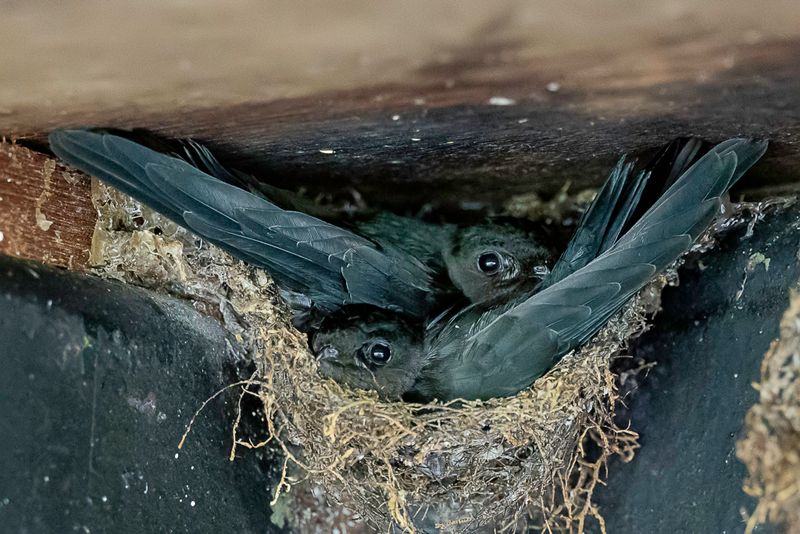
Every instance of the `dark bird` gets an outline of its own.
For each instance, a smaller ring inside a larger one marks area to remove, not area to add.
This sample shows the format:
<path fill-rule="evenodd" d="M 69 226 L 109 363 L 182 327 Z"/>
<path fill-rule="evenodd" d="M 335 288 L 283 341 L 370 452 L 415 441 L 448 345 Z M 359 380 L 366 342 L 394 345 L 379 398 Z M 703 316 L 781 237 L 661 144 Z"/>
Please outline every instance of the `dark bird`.
<path fill-rule="evenodd" d="M 463 227 L 452 224 L 437 224 L 386 212 L 364 219 L 344 220 L 332 210 L 221 164 L 207 147 L 191 139 L 165 139 L 146 130 L 57 130 L 50 135 L 50 147 L 61 159 L 123 191 L 240 258 L 271 272 L 281 288 L 294 292 L 286 295 L 297 306 L 310 299 L 323 316 L 345 305 L 368 304 L 421 320 L 431 311 L 464 299 L 473 303 L 491 301 L 530 287 L 542 280 L 554 260 L 552 242 L 540 224 L 498 217 L 475 226 Z M 309 287 L 305 280 L 319 277 L 321 266 L 325 273 L 317 287 Z M 264 220 L 267 211 L 272 219 Z M 344 263 L 335 264 L 338 256 Z"/>
<path fill-rule="evenodd" d="M 285 191 L 258 183 L 259 196 L 243 190 L 255 189 L 252 177 L 224 168 L 205 147 L 188 139 L 153 150 L 112 133 L 77 130 L 54 132 L 50 138 L 54 152 L 69 163 L 107 182 L 241 258 L 269 271 L 281 287 L 318 312 L 324 327 L 312 335 L 312 346 L 320 358 L 323 372 L 357 387 L 375 388 L 391 399 L 408 393 L 424 397 L 443 396 L 424 378 L 448 345 L 457 345 L 459 338 L 451 332 L 463 329 L 471 316 L 478 324 L 504 309 L 503 317 L 533 293 L 558 285 L 612 247 L 622 231 L 640 217 L 634 214 L 644 209 L 643 197 L 657 197 L 665 183 L 676 178 L 701 152 L 701 142 L 689 139 L 669 145 L 646 171 L 631 175 L 632 166 L 621 160 L 580 222 L 577 232 L 551 272 L 545 268 L 553 254 L 537 230 L 522 230 L 518 224 L 500 225 L 497 220 L 476 226 L 434 225 L 385 213 L 357 227 L 359 234 L 290 208 L 315 209 L 311 205 Z M 453 293 L 434 280 L 444 274 L 474 304 L 462 312 L 446 314 L 424 330 L 423 323 L 442 302 L 441 295 Z M 649 180 L 651 171 L 667 164 L 667 180 Z M 431 341 L 453 338 L 452 344 Z"/>
<path fill-rule="evenodd" d="M 239 258 L 268 271 L 280 287 L 301 296 L 296 302 L 307 301 L 320 316 L 327 316 L 349 306 L 364 306 L 393 312 L 414 321 L 423 321 L 430 316 L 437 294 L 430 270 L 415 258 L 391 245 L 364 237 L 304 213 L 281 208 L 269 201 L 206 173 L 186 161 L 151 149 L 117 135 L 85 130 L 58 130 L 50 133 L 49 140 L 52 151 L 64 161 L 120 190 Z M 211 154 L 203 163 L 212 167 L 218 164 Z M 220 174 L 227 172 L 221 167 L 215 170 Z"/>
<path fill-rule="evenodd" d="M 575 233 L 551 272 L 531 274 L 518 268 L 521 258 L 535 258 L 541 242 L 540 233 L 526 232 L 516 223 L 503 226 L 494 221 L 458 230 L 449 227 L 446 244 L 433 228 L 426 232 L 438 236 L 449 261 L 443 264 L 458 287 L 471 296 L 473 303 L 487 306 L 507 304 L 512 298 L 519 299 L 551 285 L 586 265 L 611 246 L 622 231 L 631 226 L 711 145 L 698 138 L 685 137 L 676 139 L 661 149 L 637 175 L 632 174 L 633 165 L 621 158 L 578 223 Z M 409 380 L 419 376 L 424 357 L 424 329 L 392 315 L 367 309 L 350 309 L 349 313 L 328 317 L 319 331 L 312 335 L 311 343 L 324 374 L 359 388 L 376 388 L 389 398 L 396 398 L 404 394 Z M 490 270 L 481 264 L 487 255 L 499 256 L 495 263 L 504 265 L 503 269 Z M 400 224 L 401 219 L 391 215 L 387 224 Z M 387 378 L 378 383 L 376 373 Z M 406 246 L 412 246 L 417 237 L 412 237 Z M 402 354 L 402 358 L 391 359 L 393 354 Z M 380 222 L 376 227 L 385 227 L 387 222 Z M 530 249 L 534 255 L 525 256 Z"/>
<path fill-rule="evenodd" d="M 97 172 L 96 163 L 85 155 L 74 151 L 68 144 L 81 142 L 113 161 L 119 156 L 108 149 L 115 147 L 131 150 L 119 137 L 140 145 L 135 157 L 147 156 L 151 162 L 177 165 L 164 157 L 181 159 L 205 174 L 264 198 L 272 209 L 277 206 L 287 211 L 310 215 L 366 238 L 390 251 L 401 251 L 420 261 L 428 270 L 432 281 L 427 284 L 437 292 L 434 302 L 453 302 L 462 297 L 472 303 L 501 302 L 509 297 L 541 288 L 590 261 L 611 241 L 597 233 L 620 231 L 609 224 L 610 218 L 623 219 L 614 209 L 643 207 L 629 196 L 640 195 L 643 187 L 662 186 L 688 166 L 703 144 L 699 139 L 678 139 L 668 145 L 644 168 L 654 176 L 642 173 L 635 177 L 628 176 L 632 168 L 621 159 L 578 227 L 582 229 L 573 239 L 551 274 L 550 269 L 555 259 L 555 241 L 543 224 L 506 217 L 493 217 L 481 223 L 467 226 L 428 223 L 420 219 L 383 212 L 366 219 L 344 220 L 332 210 L 244 173 L 222 165 L 207 147 L 191 139 L 166 139 L 141 128 L 132 131 L 105 129 L 91 131 L 59 131 L 52 136 L 53 150 L 89 173 Z M 124 159 L 118 161 L 134 179 L 138 179 L 136 167 L 127 167 Z M 234 196 L 240 194 L 217 184 L 214 195 L 228 191 Z M 229 247 L 229 252 L 248 260 L 245 251 Z M 174 201 L 161 193 L 161 204 L 169 205 Z M 299 242 L 303 236 L 302 226 L 298 226 L 295 235 Z M 211 207 L 216 200 L 207 194 L 205 199 Z M 145 147 L 157 152 L 163 156 L 146 152 Z M 138 197 L 147 204 L 149 199 Z M 201 235 L 200 228 L 192 228 Z M 213 235 L 204 236 L 215 241 Z M 280 263 L 280 255 L 273 260 Z"/>
<path fill-rule="evenodd" d="M 633 175 L 633 163 L 626 163 L 625 155 L 621 158 L 579 222 L 575 233 L 560 258 L 555 262 L 555 240 L 544 225 L 518 219 L 493 217 L 479 224 L 467 226 L 423 224 L 390 214 L 379 216 L 373 226 L 359 226 L 360 231 L 374 231 L 383 236 L 403 235 L 403 229 L 414 228 L 403 244 L 394 243 L 424 261 L 438 272 L 443 268 L 447 273 L 449 280 L 471 303 L 495 304 L 545 288 L 585 265 L 611 246 L 626 226 L 637 220 L 674 181 L 711 147 L 700 138 L 684 137 L 674 140 L 659 151 L 638 174 Z M 435 243 L 432 251 L 427 243 Z"/>
<path fill-rule="evenodd" d="M 545 288 L 494 307 L 476 303 L 459 311 L 446 313 L 429 324 L 424 335 L 415 328 L 398 323 L 387 314 L 350 316 L 345 322 L 331 321 L 314 334 L 310 344 L 320 359 L 322 373 L 355 387 L 376 389 L 384 398 L 421 400 L 484 399 L 517 394 L 550 369 L 560 358 L 592 337 L 628 300 L 656 275 L 686 252 L 719 212 L 723 195 L 765 153 L 767 142 L 747 139 L 731 139 L 717 145 L 677 178 L 638 219 L 610 217 L 609 231 L 598 234 L 599 242 L 570 243 L 566 251 L 589 249 L 590 261 L 573 263 L 570 257 L 587 258 L 582 254 L 566 253 L 566 276 L 556 275 Z M 636 179 L 621 198 L 636 199 L 641 183 Z M 626 213 L 633 206 L 626 200 L 619 204 Z M 579 227 L 575 240 L 583 234 Z"/>

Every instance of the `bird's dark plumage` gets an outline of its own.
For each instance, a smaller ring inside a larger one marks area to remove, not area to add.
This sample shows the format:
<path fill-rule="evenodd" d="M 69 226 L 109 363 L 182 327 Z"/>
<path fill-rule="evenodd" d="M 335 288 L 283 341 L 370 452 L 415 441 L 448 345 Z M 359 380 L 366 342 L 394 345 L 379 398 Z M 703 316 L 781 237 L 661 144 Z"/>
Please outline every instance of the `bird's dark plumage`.
<path fill-rule="evenodd" d="M 183 160 L 155 151 L 113 134 L 83 130 L 57 130 L 49 136 L 51 148 L 64 161 L 102 180 L 239 257 L 270 272 L 282 287 L 307 295 L 318 309 L 329 312 L 347 305 L 371 305 L 422 320 L 428 315 L 432 290 L 430 272 L 413 257 L 303 213 L 285 210 L 262 198 L 215 178 Z M 200 161 L 213 169 L 214 158 Z"/>
<path fill-rule="evenodd" d="M 488 310 L 473 306 L 460 312 L 432 332 L 428 344 L 427 366 L 417 387 L 426 398 L 487 398 L 514 394 L 528 386 L 565 354 L 588 340 L 637 292 L 654 276 L 680 257 L 709 225 L 719 210 L 722 196 L 766 151 L 767 142 L 742 139 L 733 139 L 719 144 L 682 175 L 638 221 L 606 251 L 583 267 L 544 290 L 526 299 Z"/>
<path fill-rule="evenodd" d="M 565 257 L 572 263 L 576 257 L 583 264 L 540 291 L 516 296 L 501 305 L 474 304 L 460 311 L 445 313 L 429 324 L 421 349 L 408 335 L 394 340 L 397 345 L 411 350 L 393 350 L 392 375 L 383 375 L 381 365 L 367 368 L 346 351 L 336 351 L 341 358 L 353 359 L 354 364 L 339 372 L 337 379 L 362 387 L 365 382 L 387 396 L 401 395 L 418 400 L 481 399 L 512 395 L 529 386 L 567 353 L 588 340 L 654 276 L 680 257 L 709 225 L 719 210 L 722 195 L 765 153 L 767 142 L 733 138 L 716 146 L 680 175 L 638 219 L 632 221 L 627 213 L 644 182 L 622 180 L 628 187 L 613 183 L 597 197 L 606 205 L 618 205 L 620 198 L 625 209 L 611 210 L 611 214 L 587 215 L 584 221 L 604 221 L 579 234 L 583 242 L 570 250 L 588 250 L 589 262 L 583 253 Z M 323 325 L 316 335 L 325 340 L 325 347 L 357 346 L 353 339 Z M 613 182 L 625 174 L 614 172 L 609 179 Z M 583 238 L 588 235 L 598 236 L 597 244 Z M 357 320 L 366 323 L 371 319 L 365 315 Z"/>
<path fill-rule="evenodd" d="M 51 149 L 66 162 L 97 177 L 239 257 L 270 272 L 282 288 L 303 296 L 321 315 L 310 340 L 313 350 L 324 357 L 323 372 L 355 387 L 373 387 L 387 397 L 413 396 L 416 400 L 495 397 L 515 394 L 551 368 L 563 355 L 590 339 L 652 277 L 678 258 L 709 225 L 719 209 L 722 195 L 764 154 L 767 142 L 742 139 L 726 140 L 704 154 L 708 147 L 696 138 L 679 139 L 664 148 L 644 171 L 633 174 L 631 165 L 621 159 L 579 223 L 575 234 L 551 272 L 540 275 L 551 251 L 536 236 L 490 224 L 468 228 L 415 226 L 412 232 L 401 218 L 386 215 L 357 233 L 287 207 L 296 205 L 290 197 L 281 208 L 273 198 L 251 194 L 252 182 L 244 175 L 224 168 L 205 147 L 188 139 L 152 149 L 109 132 L 63 129 L 50 134 Z M 464 309 L 447 311 L 423 327 L 442 303 L 440 279 L 445 273 L 472 303 Z"/>

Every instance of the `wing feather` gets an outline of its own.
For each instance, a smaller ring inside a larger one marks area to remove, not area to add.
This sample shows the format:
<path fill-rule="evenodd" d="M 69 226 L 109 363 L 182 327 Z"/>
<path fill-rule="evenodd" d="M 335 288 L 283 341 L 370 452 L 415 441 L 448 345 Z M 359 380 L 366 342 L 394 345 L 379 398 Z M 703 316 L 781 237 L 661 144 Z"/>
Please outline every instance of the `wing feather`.
<path fill-rule="evenodd" d="M 528 386 L 567 352 L 588 340 L 637 292 L 656 274 L 680 257 L 709 225 L 718 211 L 722 195 L 765 151 L 767 142 L 742 139 L 734 139 L 718 145 L 682 175 L 648 211 L 608 250 L 579 270 L 521 302 L 483 313 L 474 323 L 481 326 L 470 331 L 463 344 L 453 381 L 438 393 L 444 397 L 484 398 L 512 394 Z M 460 322 L 472 316 L 473 309 L 454 317 L 434 340 L 432 348 L 442 354 L 452 353 Z"/>
<path fill-rule="evenodd" d="M 307 294 L 315 302 L 331 307 L 347 304 L 368 304 L 401 312 L 414 317 L 424 318 L 429 310 L 432 280 L 429 271 L 412 257 L 300 212 L 284 210 L 265 199 L 207 174 L 184 160 L 152 150 L 128 139 L 108 133 L 79 130 L 57 130 L 50 135 L 51 148 L 64 161 L 110 184 L 235 255 L 270 271 L 286 289 Z M 227 173 L 204 148 L 187 145 L 195 152 L 187 152 L 187 158 L 207 167 L 212 172 Z"/>

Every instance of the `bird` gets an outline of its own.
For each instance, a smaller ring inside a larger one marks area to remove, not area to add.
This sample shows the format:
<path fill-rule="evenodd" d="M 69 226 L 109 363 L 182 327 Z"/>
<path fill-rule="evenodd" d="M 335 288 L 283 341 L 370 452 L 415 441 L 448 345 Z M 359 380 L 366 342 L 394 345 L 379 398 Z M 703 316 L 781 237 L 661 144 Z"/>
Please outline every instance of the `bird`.
<path fill-rule="evenodd" d="M 400 247 L 420 257 L 437 272 L 446 270 L 450 283 L 472 304 L 498 304 L 514 296 L 542 289 L 581 267 L 609 247 L 625 225 L 639 219 L 645 209 L 710 147 L 709 143 L 697 137 L 680 137 L 663 146 L 638 174 L 633 173 L 634 163 L 622 155 L 593 201 L 578 222 L 576 231 L 560 258 L 556 254 L 556 237 L 545 225 L 517 218 L 495 216 L 477 224 L 461 225 L 428 225 L 420 232 L 421 223 L 414 223 L 392 214 L 377 217 L 378 223 L 373 225 L 378 235 L 400 235 L 404 229 L 416 228 Z M 426 244 L 434 242 L 434 251 Z M 397 230 L 387 232 L 393 225 Z M 358 230 L 366 230 L 363 224 Z"/>
<path fill-rule="evenodd" d="M 578 264 L 570 265 L 543 288 L 496 305 L 474 304 L 446 311 L 426 325 L 424 333 L 410 324 L 402 324 L 387 313 L 354 315 L 325 322 L 313 334 L 309 343 L 319 360 L 322 374 L 352 387 L 375 390 L 386 400 L 411 400 L 419 402 L 486 399 L 511 396 L 530 386 L 569 352 L 587 341 L 650 280 L 685 253 L 708 227 L 719 212 L 723 196 L 766 151 L 768 141 L 736 138 L 717 144 L 674 180 L 637 220 L 611 218 L 611 228 L 589 262 L 578 253 Z M 585 247 L 569 244 L 567 250 L 581 250 Z"/>
<path fill-rule="evenodd" d="M 153 162 L 176 166 L 189 175 L 197 174 L 172 160 L 179 159 L 193 166 L 196 170 L 222 181 L 210 192 L 195 191 L 211 206 L 227 191 L 236 198 L 240 193 L 223 185 L 236 186 L 265 199 L 270 205 L 316 217 L 381 245 L 387 245 L 395 258 L 400 250 L 421 262 L 428 269 L 431 280 L 427 285 L 437 293 L 432 302 L 452 304 L 459 299 L 472 303 L 499 302 L 512 295 L 546 285 L 592 257 L 591 248 L 602 240 L 594 234 L 607 226 L 606 218 L 612 215 L 615 203 L 620 205 L 622 189 L 631 187 L 630 165 L 625 166 L 623 156 L 579 226 L 584 236 L 577 235 L 552 272 L 550 268 L 556 258 L 555 238 L 545 225 L 517 218 L 494 216 L 476 224 L 433 223 L 384 211 L 365 219 L 345 220 L 332 210 L 238 170 L 224 166 L 207 147 L 193 139 L 168 139 L 144 129 L 125 130 L 105 129 L 55 131 L 50 142 L 54 152 L 91 174 L 98 172 L 94 159 L 100 154 L 127 170 L 130 187 L 150 190 L 150 196 L 137 197 L 147 204 L 154 196 L 167 206 L 175 201 L 164 191 L 152 191 L 147 177 L 139 182 L 142 166 Z M 678 138 L 665 147 L 647 166 L 656 183 L 663 184 L 696 154 L 703 142 L 695 138 Z M 135 152 L 139 165 L 132 165 L 118 154 L 135 149 L 125 140 L 141 145 Z M 307 304 L 309 299 L 303 293 L 284 291 L 289 301 Z M 74 150 L 75 143 L 83 143 L 95 151 L 94 157 Z M 238 247 L 229 245 L 228 251 L 244 259 L 252 259 Z M 640 185 L 652 183 L 653 179 L 640 175 L 635 178 Z M 302 225 L 294 229 L 298 242 L 304 237 Z M 99 178 L 108 180 L 108 175 L 101 172 Z"/>
<path fill-rule="evenodd" d="M 183 159 L 151 149 L 141 144 L 112 133 L 82 129 L 52 131 L 48 138 L 51 149 L 61 160 L 107 183 L 239 258 L 268 271 L 281 289 L 287 294 L 287 300 L 300 308 L 296 312 L 315 319 L 307 319 L 309 324 L 349 307 L 383 310 L 396 314 L 405 320 L 421 322 L 427 320 L 436 308 L 437 289 L 431 270 L 413 256 L 387 243 L 368 238 L 299 211 L 283 209 L 268 200 L 218 178 Z M 203 163 L 212 168 L 218 165 L 212 156 Z M 221 174 L 228 173 L 220 165 L 214 172 Z"/>
<path fill-rule="evenodd" d="M 250 176 L 224 168 L 205 146 L 188 139 L 152 149 L 115 132 L 99 130 L 55 130 L 50 136 L 51 149 L 64 161 L 107 182 L 246 261 L 269 271 L 294 306 L 313 310 L 318 315 L 310 330 L 310 342 L 324 373 L 356 387 L 380 389 L 389 398 L 408 394 L 406 383 L 424 369 L 408 363 L 426 359 L 431 332 L 451 322 L 459 329 L 458 321 L 440 319 L 460 306 L 452 305 L 436 319 L 429 321 L 442 295 L 453 295 L 439 279 L 444 271 L 466 299 L 468 311 L 501 309 L 508 300 L 542 290 L 579 269 L 609 248 L 626 224 L 636 220 L 631 214 L 643 208 L 642 195 L 666 186 L 701 153 L 701 143 L 695 139 L 673 141 L 645 170 L 634 176 L 623 156 L 579 224 L 576 233 L 552 271 L 545 266 L 552 254 L 537 230 L 521 229 L 519 222 L 502 225 L 497 218 L 475 226 L 408 224 L 407 218 L 386 213 L 356 227 L 358 234 L 292 208 L 315 209 L 306 201 L 262 182 L 255 184 Z M 385 378 L 396 368 L 396 376 L 387 382 L 403 385 L 393 390 L 377 382 L 374 372 L 379 366 Z M 648 179 L 664 163 L 671 169 L 663 183 Z M 360 368 L 355 372 L 340 363 L 348 358 Z"/>
<path fill-rule="evenodd" d="M 697 137 L 678 137 L 660 149 L 639 174 L 632 174 L 633 163 L 621 157 L 590 205 L 579 220 L 575 233 L 552 270 L 533 277 L 517 268 L 505 281 L 493 279 L 490 272 L 481 277 L 481 258 L 488 253 L 507 256 L 495 262 L 518 266 L 522 251 L 533 248 L 527 236 L 520 233 L 518 221 L 511 225 L 515 230 L 497 231 L 498 225 L 492 221 L 451 234 L 447 267 L 455 283 L 467 294 L 473 287 L 472 303 L 489 306 L 507 303 L 512 296 L 519 298 L 545 288 L 584 266 L 611 246 L 618 235 L 639 219 L 650 205 L 710 148 L 711 144 Z M 323 374 L 356 388 L 377 389 L 387 398 L 412 397 L 407 391 L 409 379 L 418 376 L 423 361 L 425 332 L 423 328 L 382 312 L 367 309 L 351 310 L 347 314 L 331 317 L 311 336 L 310 345 L 319 362 Z M 533 243 L 542 242 L 537 233 Z M 391 360 L 394 353 L 404 357 Z M 384 379 L 378 382 L 375 372 Z"/>

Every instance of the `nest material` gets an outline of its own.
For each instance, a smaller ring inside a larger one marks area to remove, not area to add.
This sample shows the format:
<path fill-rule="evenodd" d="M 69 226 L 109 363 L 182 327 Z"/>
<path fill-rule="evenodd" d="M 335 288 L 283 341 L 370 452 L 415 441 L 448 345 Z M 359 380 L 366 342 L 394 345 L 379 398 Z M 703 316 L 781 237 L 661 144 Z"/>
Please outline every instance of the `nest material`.
<path fill-rule="evenodd" d="M 546 530 L 583 530 L 584 521 L 592 515 L 603 525 L 598 509 L 591 502 L 592 491 L 603 477 L 607 460 L 615 454 L 629 461 L 637 447 L 637 434 L 614 423 L 614 408 L 617 398 L 616 376 L 609 370 L 609 362 L 623 350 L 627 339 L 646 330 L 645 314 L 658 308 L 658 296 L 670 277 L 662 276 L 652 282 L 586 346 L 565 357 L 556 367 L 516 397 L 454 404 L 421 405 L 381 401 L 373 391 L 354 391 L 318 374 L 317 363 L 308 351 L 306 337 L 289 326 L 289 314 L 268 277 L 195 238 L 182 229 L 120 193 L 94 182 L 93 196 L 99 215 L 91 259 L 101 274 L 191 298 L 198 307 L 221 318 L 257 363 L 258 371 L 251 383 L 257 383 L 269 427 L 269 441 L 284 450 L 285 462 L 276 497 L 305 480 L 324 489 L 327 498 L 351 509 L 373 527 L 456 532 L 489 529 L 514 531 L 535 524 Z M 234 445 L 256 446 L 248 440 L 237 439 L 234 429 Z"/>
<path fill-rule="evenodd" d="M 448 531 L 470 531 L 482 526 L 516 530 L 528 516 L 538 519 L 546 529 L 581 528 L 587 515 L 600 516 L 591 502 L 591 492 L 600 479 L 607 459 L 616 453 L 629 460 L 637 445 L 635 432 L 617 427 L 613 420 L 613 408 L 617 400 L 615 376 L 609 371 L 609 361 L 618 353 L 629 336 L 644 330 L 643 301 L 638 299 L 587 346 L 568 357 L 529 389 L 512 398 L 451 404 L 423 405 L 380 401 L 374 392 L 353 391 L 319 378 L 315 362 L 302 353 L 291 351 L 267 351 L 261 364 L 265 386 L 261 390 L 274 438 L 284 444 L 288 457 L 339 503 L 359 512 L 373 526 L 385 528 L 392 521 L 407 531 L 421 525 Z M 294 446 L 303 449 L 302 458 L 290 456 Z M 586 448 L 588 440 L 599 446 L 594 455 Z"/>
<path fill-rule="evenodd" d="M 751 532 L 759 524 L 767 521 L 784 524 L 787 532 L 800 532 L 800 292 L 792 290 L 790 305 L 782 319 L 780 326 L 780 338 L 773 341 L 761 365 L 761 382 L 756 386 L 759 392 L 759 402 L 748 411 L 745 421 L 746 435 L 737 445 L 737 455 L 748 467 L 749 477 L 745 484 L 745 491 L 758 499 L 758 504 L 747 525 L 747 532 Z"/>

